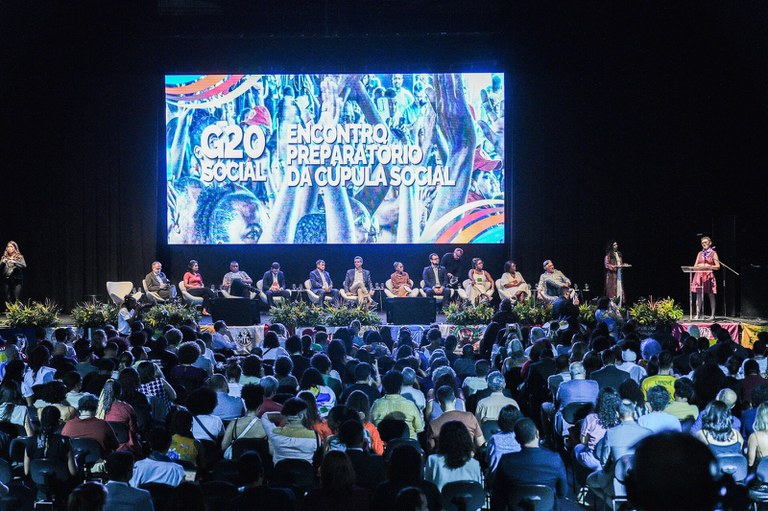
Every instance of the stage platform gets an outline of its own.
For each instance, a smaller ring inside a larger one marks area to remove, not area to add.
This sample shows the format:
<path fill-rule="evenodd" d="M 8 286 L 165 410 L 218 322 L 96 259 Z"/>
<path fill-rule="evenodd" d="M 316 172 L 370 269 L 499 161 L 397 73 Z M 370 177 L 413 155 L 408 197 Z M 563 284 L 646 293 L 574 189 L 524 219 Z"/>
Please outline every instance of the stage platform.
<path fill-rule="evenodd" d="M 711 328 L 712 324 L 717 323 L 729 332 L 734 340 L 742 345 L 750 348 L 757 338 L 757 334 L 762 331 L 768 332 L 768 319 L 758 318 L 745 318 L 721 316 L 716 316 L 712 319 L 692 319 L 688 316 L 684 316 L 679 323 L 673 327 L 673 335 L 678 338 L 682 332 L 693 326 L 698 327 L 699 335 L 712 339 Z M 260 345 L 265 331 L 265 325 L 271 324 L 271 315 L 265 311 L 261 315 L 262 324 L 257 325 L 248 325 L 244 326 L 230 325 L 230 329 L 243 348 L 243 352 L 247 353 L 254 347 Z M 443 336 L 451 334 L 461 337 L 470 337 L 475 341 L 479 340 L 485 330 L 485 325 L 462 327 L 445 323 L 445 318 L 444 314 L 438 314 L 435 323 L 439 325 Z M 413 325 L 386 325 L 386 312 L 378 311 L 379 317 L 383 326 L 389 327 L 392 338 L 396 339 L 400 328 L 408 328 L 414 340 L 419 342 L 429 326 L 421 324 Z M 61 326 L 75 326 L 71 315 L 65 314 L 60 314 L 59 318 Z M 212 331 L 213 325 L 210 316 L 203 316 L 200 322 L 201 329 Z M 339 327 L 328 327 L 329 334 Z M 298 334 L 304 328 L 311 328 L 311 324 L 298 330 Z M 0 320 L 4 320 L 4 314 L 0 314 Z"/>

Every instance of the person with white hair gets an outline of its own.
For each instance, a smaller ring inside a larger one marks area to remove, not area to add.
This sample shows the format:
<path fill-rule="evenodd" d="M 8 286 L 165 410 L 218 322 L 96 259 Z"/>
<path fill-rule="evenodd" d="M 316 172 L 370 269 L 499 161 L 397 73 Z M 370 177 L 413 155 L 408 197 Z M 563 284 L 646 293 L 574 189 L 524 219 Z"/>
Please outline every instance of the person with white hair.
<path fill-rule="evenodd" d="M 561 295 L 561 290 L 564 289 L 570 290 L 571 282 L 560 270 L 556 270 L 552 261 L 548 259 L 543 263 L 544 273 L 542 273 L 538 282 L 537 290 L 537 295 L 539 299 L 548 303 L 554 303 Z"/>
<path fill-rule="evenodd" d="M 475 415 L 479 423 L 490 420 L 497 421 L 501 410 L 504 406 L 511 405 L 519 409 L 519 405 L 515 400 L 504 395 L 505 381 L 504 376 L 498 371 L 493 371 L 488 375 L 487 380 L 489 390 L 491 390 L 491 395 L 479 401 L 476 410 Z"/>

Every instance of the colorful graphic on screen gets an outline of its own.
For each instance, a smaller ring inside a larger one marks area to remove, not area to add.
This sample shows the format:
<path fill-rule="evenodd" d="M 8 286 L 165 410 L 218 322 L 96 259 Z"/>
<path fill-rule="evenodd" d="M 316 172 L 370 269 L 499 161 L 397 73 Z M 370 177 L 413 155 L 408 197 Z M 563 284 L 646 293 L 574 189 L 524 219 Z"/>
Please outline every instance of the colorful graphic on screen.
<path fill-rule="evenodd" d="M 502 73 L 447 73 L 439 74 L 255 75 L 169 75 L 165 76 L 166 120 L 167 226 L 168 244 L 206 244 L 503 243 L 505 230 L 504 77 Z"/>

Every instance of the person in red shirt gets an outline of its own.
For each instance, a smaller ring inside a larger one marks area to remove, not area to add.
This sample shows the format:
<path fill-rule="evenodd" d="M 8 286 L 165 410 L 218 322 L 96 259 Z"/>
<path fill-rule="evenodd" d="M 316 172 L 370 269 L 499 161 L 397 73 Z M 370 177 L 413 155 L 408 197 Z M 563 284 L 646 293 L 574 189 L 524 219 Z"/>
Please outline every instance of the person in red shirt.
<path fill-rule="evenodd" d="M 104 420 L 97 418 L 96 414 L 98 406 L 98 399 L 94 396 L 89 394 L 82 397 L 78 403 L 78 408 L 79 416 L 68 421 L 64 424 L 61 434 L 71 438 L 90 438 L 96 440 L 100 445 L 102 449 L 102 456 L 106 457 L 118 448 L 118 442 L 114 432 L 109 424 Z"/>

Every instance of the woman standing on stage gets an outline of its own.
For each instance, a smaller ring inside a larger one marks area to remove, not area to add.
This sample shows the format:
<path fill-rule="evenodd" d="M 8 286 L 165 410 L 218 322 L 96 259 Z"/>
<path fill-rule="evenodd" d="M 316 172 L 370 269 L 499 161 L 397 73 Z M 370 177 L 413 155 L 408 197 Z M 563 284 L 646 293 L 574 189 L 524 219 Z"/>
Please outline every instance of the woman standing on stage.
<path fill-rule="evenodd" d="M 692 279 L 690 292 L 696 293 L 696 312 L 695 319 L 699 319 L 701 313 L 703 297 L 704 293 L 708 295 L 710 304 L 710 314 L 709 319 L 713 319 L 715 311 L 715 296 L 717 293 L 717 286 L 713 271 L 720 269 L 720 261 L 710 238 L 706 236 L 701 238 L 701 243 L 702 249 L 698 254 L 694 266 L 695 272 Z"/>
<path fill-rule="evenodd" d="M 207 309 L 210 307 L 210 300 L 214 299 L 216 295 L 214 292 L 204 286 L 202 277 L 198 270 L 200 266 L 196 260 L 190 260 L 188 264 L 188 270 L 184 275 L 183 280 L 187 291 L 190 295 L 203 298 L 203 314 L 208 315 Z"/>
<path fill-rule="evenodd" d="M 618 243 L 614 240 L 610 240 L 606 247 L 606 253 L 604 258 L 605 278 L 605 290 L 604 294 L 612 300 L 618 302 L 619 306 L 624 302 L 625 295 L 622 276 L 623 258 L 622 254 L 618 250 Z"/>
<path fill-rule="evenodd" d="M 3 290 L 3 303 L 8 302 L 13 303 L 18 301 L 20 294 L 23 281 L 23 271 L 26 267 L 24 256 L 20 253 L 18 245 L 15 241 L 9 241 L 0 262 L 0 275 L 2 276 Z"/>

